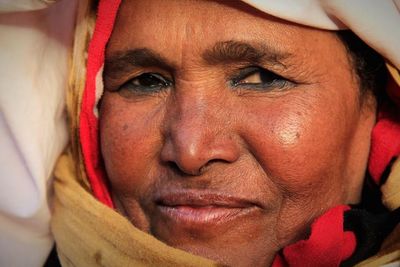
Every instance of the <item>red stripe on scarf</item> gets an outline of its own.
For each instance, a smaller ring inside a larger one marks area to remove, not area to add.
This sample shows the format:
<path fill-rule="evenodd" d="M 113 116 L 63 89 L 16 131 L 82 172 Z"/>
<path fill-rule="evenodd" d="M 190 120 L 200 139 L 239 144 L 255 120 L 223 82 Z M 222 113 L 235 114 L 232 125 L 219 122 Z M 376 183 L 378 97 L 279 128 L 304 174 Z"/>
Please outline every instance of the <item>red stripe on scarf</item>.
<path fill-rule="evenodd" d="M 91 188 L 95 197 L 100 201 L 110 207 L 114 206 L 107 187 L 106 176 L 101 163 L 100 156 L 98 129 L 98 120 L 94 113 L 96 102 L 96 77 L 104 64 L 105 50 L 106 45 L 111 35 L 120 2 L 120 0 L 111 1 L 100 1 L 98 9 L 98 14 L 94 33 L 88 49 L 88 55 L 86 81 L 85 89 L 83 95 L 81 107 L 80 122 L 80 138 L 86 171 Z"/>

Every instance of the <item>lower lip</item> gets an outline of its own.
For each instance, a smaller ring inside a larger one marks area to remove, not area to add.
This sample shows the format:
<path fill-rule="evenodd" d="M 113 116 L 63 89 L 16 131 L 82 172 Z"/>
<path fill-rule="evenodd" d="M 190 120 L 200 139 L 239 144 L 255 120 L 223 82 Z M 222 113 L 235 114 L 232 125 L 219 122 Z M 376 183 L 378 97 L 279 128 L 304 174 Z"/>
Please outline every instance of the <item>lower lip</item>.
<path fill-rule="evenodd" d="M 159 209 L 163 215 L 172 220 L 184 225 L 186 224 L 191 225 L 215 225 L 225 223 L 234 219 L 238 217 L 246 214 L 253 210 L 253 207 L 239 208 L 219 206 L 201 206 L 197 207 L 193 206 L 159 206 Z"/>

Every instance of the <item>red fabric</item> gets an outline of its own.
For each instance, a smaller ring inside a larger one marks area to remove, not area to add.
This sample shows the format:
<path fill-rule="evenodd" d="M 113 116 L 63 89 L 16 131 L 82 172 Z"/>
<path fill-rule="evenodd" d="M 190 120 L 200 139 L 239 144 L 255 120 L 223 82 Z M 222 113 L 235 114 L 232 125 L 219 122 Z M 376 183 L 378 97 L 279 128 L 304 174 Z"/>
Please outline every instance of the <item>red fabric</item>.
<path fill-rule="evenodd" d="M 394 111 L 390 110 L 386 107 L 380 112 L 378 117 L 378 121 L 372 132 L 371 143 L 371 149 L 369 157 L 369 164 L 368 169 L 374 181 L 379 184 L 381 178 L 383 173 L 387 167 L 390 163 L 392 159 L 400 155 L 400 117 L 398 113 Z M 396 89 L 400 91 L 400 87 Z"/>
<path fill-rule="evenodd" d="M 106 205 L 113 208 L 113 203 L 108 190 L 105 173 L 101 162 L 100 155 L 98 132 L 98 119 L 94 113 L 96 102 L 96 77 L 103 66 L 105 54 L 105 48 L 112 31 L 120 0 L 111 1 L 107 0 L 105 1 L 100 1 L 97 20 L 93 36 L 89 46 L 88 53 L 87 69 L 85 90 L 83 94 L 80 118 L 80 138 L 86 171 L 94 196 L 100 201 Z"/>
<path fill-rule="evenodd" d="M 378 117 L 378 121 L 372 132 L 371 143 L 371 149 L 368 169 L 374 181 L 378 184 L 380 184 L 380 179 L 383 173 L 394 157 L 398 157 L 400 154 L 400 116 L 398 108 L 400 105 L 400 84 L 395 83 L 397 82 L 390 76 L 386 90 L 390 98 L 394 102 L 397 107 L 390 108 L 388 105 L 382 107 Z"/>
<path fill-rule="evenodd" d="M 353 232 L 343 231 L 344 212 L 350 209 L 350 207 L 341 205 L 331 209 L 313 223 L 309 239 L 300 241 L 283 249 L 282 253 L 277 255 L 273 263 L 273 267 L 292 266 L 322 266 L 327 267 L 332 266 L 339 266 L 341 262 L 351 256 L 356 247 L 356 238 Z"/>

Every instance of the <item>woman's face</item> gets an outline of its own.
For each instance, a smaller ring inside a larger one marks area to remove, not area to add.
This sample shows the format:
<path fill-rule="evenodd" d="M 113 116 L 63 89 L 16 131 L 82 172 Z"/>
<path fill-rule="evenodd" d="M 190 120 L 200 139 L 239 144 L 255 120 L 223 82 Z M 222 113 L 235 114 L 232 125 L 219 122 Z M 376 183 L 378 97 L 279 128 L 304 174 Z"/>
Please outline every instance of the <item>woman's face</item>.
<path fill-rule="evenodd" d="M 101 102 L 100 119 L 101 148 L 114 199 L 119 211 L 130 219 L 135 226 L 172 246 L 231 265 L 240 266 L 256 266 L 269 264 L 278 250 L 288 244 L 305 237 L 311 221 L 334 205 L 358 201 L 368 158 L 370 134 L 375 120 L 375 103 L 369 98 L 361 101 L 357 78 L 353 72 L 345 49 L 334 33 L 298 26 L 260 13 L 242 3 L 232 2 L 170 0 L 124 1 L 120 8 L 112 36 L 107 46 L 104 76 L 105 92 Z"/>

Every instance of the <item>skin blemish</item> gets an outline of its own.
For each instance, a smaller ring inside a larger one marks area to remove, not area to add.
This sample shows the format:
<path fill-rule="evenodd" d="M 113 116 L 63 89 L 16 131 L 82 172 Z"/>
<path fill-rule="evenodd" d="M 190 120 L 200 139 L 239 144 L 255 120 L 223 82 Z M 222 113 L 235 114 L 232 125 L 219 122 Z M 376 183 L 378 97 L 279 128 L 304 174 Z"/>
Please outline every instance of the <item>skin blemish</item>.
<path fill-rule="evenodd" d="M 295 118 L 291 118 L 293 119 L 288 120 L 288 122 L 284 124 L 277 125 L 277 127 L 274 131 L 276 136 L 279 140 L 279 143 L 285 146 L 291 146 L 296 145 L 300 136 L 300 132 L 302 127 L 302 121 Z"/>

